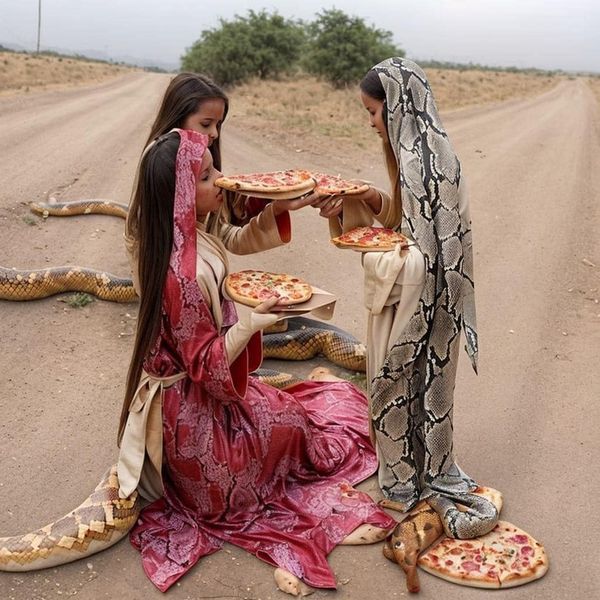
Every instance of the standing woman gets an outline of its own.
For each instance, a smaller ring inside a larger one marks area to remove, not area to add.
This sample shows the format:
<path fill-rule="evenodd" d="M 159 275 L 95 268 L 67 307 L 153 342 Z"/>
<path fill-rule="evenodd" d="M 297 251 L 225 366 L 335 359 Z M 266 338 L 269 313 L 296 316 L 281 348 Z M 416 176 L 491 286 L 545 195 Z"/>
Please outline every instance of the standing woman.
<path fill-rule="evenodd" d="M 453 454 L 453 403 L 461 330 L 465 333 L 466 349 L 476 371 L 478 351 L 474 301 L 471 226 L 460 166 L 438 114 L 431 90 L 422 69 L 409 59 L 390 58 L 372 68 L 360 84 L 362 102 L 369 113 L 370 124 L 381 137 L 392 189 L 391 197 L 372 187 L 361 196 L 323 199 L 314 203 L 329 220 L 332 235 L 378 220 L 384 226 L 402 231 L 412 242 L 408 248 L 362 254 L 365 277 L 365 301 L 368 311 L 368 373 L 371 418 L 379 459 L 379 482 L 385 496 L 409 509 L 424 498 L 441 514 L 447 533 L 456 537 L 474 537 L 492 529 L 499 516 L 492 504 L 469 493 L 477 487 L 474 481 L 458 467 Z M 458 515 L 454 502 L 470 505 L 473 510 Z"/>

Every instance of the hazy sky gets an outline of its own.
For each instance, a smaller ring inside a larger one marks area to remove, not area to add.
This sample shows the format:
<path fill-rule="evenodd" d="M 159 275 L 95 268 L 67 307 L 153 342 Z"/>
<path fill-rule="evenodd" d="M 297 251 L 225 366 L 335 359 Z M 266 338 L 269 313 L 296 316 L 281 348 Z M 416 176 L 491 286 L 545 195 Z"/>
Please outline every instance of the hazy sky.
<path fill-rule="evenodd" d="M 362 17 L 371 25 L 392 31 L 396 42 L 414 59 L 434 59 L 502 66 L 535 67 L 552 69 L 600 71 L 600 0 L 339 0 L 330 4 L 307 0 L 293 0 L 254 2 L 238 0 L 56 0 L 42 0 L 42 47 L 58 47 L 84 53 L 87 49 L 101 51 L 112 57 L 128 56 L 154 60 L 176 65 L 187 47 L 191 46 L 203 30 L 217 26 L 219 18 L 230 19 L 236 14 L 244 15 L 248 9 L 276 11 L 286 17 L 310 20 L 324 8 L 339 8 L 348 14 Z M 13 43 L 33 50 L 36 45 L 38 0 L 0 0 L 0 43 Z"/>

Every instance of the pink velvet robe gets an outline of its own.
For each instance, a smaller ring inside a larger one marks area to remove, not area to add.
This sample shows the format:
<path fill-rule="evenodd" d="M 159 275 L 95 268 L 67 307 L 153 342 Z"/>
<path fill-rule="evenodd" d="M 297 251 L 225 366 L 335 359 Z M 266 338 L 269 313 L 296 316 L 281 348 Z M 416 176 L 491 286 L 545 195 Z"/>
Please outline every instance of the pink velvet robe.
<path fill-rule="evenodd" d="M 237 320 L 233 303 L 222 300 L 223 326 L 219 330 L 196 281 L 196 239 L 194 197 L 194 179 L 189 174 L 199 151 L 183 132 L 177 160 L 178 175 L 175 202 L 174 244 L 163 295 L 161 336 L 144 365 L 147 372 L 160 378 L 184 372 L 187 376 L 163 391 L 163 470 L 164 496 L 145 508 L 130 535 L 133 545 L 141 551 L 144 570 L 159 590 L 166 591 L 202 557 L 218 550 L 225 541 L 240 546 L 268 563 L 284 568 L 315 587 L 335 587 L 335 580 L 326 559 L 328 552 L 358 526 L 365 523 L 389 529 L 396 523 L 365 494 L 348 488 L 377 471 L 377 461 L 368 435 L 367 400 L 351 383 L 304 382 L 283 393 L 248 375 L 262 362 L 260 333 L 254 335 L 241 355 L 229 366 L 224 343 L 224 332 Z"/>

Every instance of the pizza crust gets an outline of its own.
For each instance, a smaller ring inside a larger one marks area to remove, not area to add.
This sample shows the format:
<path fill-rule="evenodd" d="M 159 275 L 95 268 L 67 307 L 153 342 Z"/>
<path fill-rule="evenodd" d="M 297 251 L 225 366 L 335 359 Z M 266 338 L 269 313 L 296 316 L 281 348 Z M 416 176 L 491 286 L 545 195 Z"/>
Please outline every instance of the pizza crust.
<path fill-rule="evenodd" d="M 335 246 L 341 249 L 347 249 L 365 253 L 366 252 L 385 252 L 389 251 L 394 250 L 397 244 L 390 246 L 365 247 L 350 245 L 339 245 L 334 242 Z M 401 246 L 404 248 L 409 246 L 413 244 L 408 243 Z"/>
<path fill-rule="evenodd" d="M 308 188 L 281 192 L 255 191 L 236 190 L 237 193 L 250 197 L 267 199 L 272 200 L 285 200 L 299 198 L 312 191 L 312 187 Z"/>

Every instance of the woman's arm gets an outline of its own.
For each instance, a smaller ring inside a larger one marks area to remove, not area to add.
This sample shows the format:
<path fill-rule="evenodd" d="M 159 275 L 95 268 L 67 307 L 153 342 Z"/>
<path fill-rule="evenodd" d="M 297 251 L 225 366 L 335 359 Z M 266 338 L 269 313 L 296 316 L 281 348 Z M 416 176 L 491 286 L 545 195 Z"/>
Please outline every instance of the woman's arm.
<path fill-rule="evenodd" d="M 375 220 L 385 227 L 396 228 L 401 222 L 401 209 L 395 206 L 392 200 L 385 192 L 374 187 L 370 187 L 365 193 L 341 196 L 316 197 L 313 206 L 320 209 L 320 215 L 329 219 L 330 234 L 334 238 L 342 233 L 361 226 L 372 226 Z"/>
<path fill-rule="evenodd" d="M 209 231 L 221 239 L 227 249 L 232 253 L 242 255 L 263 251 L 283 245 L 291 240 L 291 222 L 289 212 L 307 206 L 311 202 L 305 197 L 289 200 L 276 200 L 271 202 L 258 214 L 252 217 L 246 224 L 239 226 L 233 225 L 227 220 L 225 212 L 216 216 L 214 221 L 211 225 Z"/>
<path fill-rule="evenodd" d="M 225 335 L 225 346 L 230 366 L 234 362 L 248 344 L 255 334 L 276 323 L 279 315 L 269 312 L 278 302 L 278 298 L 274 297 L 265 301 L 251 311 L 241 312 L 238 322 L 228 329 Z"/>

